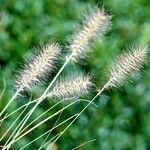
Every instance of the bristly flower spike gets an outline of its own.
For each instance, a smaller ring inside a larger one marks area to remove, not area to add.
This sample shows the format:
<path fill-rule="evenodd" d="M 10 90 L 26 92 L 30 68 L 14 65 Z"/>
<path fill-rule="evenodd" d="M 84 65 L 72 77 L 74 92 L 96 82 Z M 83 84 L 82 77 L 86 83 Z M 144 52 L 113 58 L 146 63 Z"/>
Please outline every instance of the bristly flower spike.
<path fill-rule="evenodd" d="M 50 72 L 54 69 L 54 64 L 57 59 L 58 61 L 58 56 L 60 55 L 61 51 L 58 45 L 59 44 L 51 43 L 47 43 L 46 45 L 40 46 L 42 47 L 38 50 L 40 51 L 39 55 L 35 56 L 35 58 L 33 58 L 29 64 L 25 66 L 25 69 L 21 71 L 20 75 L 18 77 L 17 83 L 17 87 L 21 87 L 20 86 L 25 89 L 30 89 L 32 86 L 34 84 L 40 80 L 44 75 Z"/>
<path fill-rule="evenodd" d="M 93 84 L 92 83 L 90 80 L 91 79 L 89 75 L 79 74 L 81 75 L 73 75 L 69 77 L 67 77 L 67 78 L 57 82 L 56 83 L 52 90 L 48 95 L 48 97 L 53 98 L 51 97 L 55 97 L 59 99 L 73 98 L 77 98 L 88 94 Z"/>
<path fill-rule="evenodd" d="M 75 33 L 71 40 L 69 48 L 73 53 L 73 59 L 76 60 L 81 59 L 85 57 L 87 52 L 90 50 L 90 44 L 92 40 L 95 40 L 100 34 L 100 37 L 107 31 L 110 26 L 110 24 L 111 16 L 107 15 L 104 10 L 101 10 L 97 8 L 96 10 L 92 11 L 93 12 L 89 15 L 87 15 L 86 19 L 83 23 L 83 26 L 79 29 L 77 33 Z"/>
<path fill-rule="evenodd" d="M 109 83 L 108 86 L 111 87 L 116 87 L 123 84 L 126 79 L 132 74 L 136 72 L 141 68 L 143 64 L 146 60 L 147 53 L 148 53 L 147 49 L 149 48 L 145 47 L 140 47 L 140 46 L 136 48 L 131 48 L 131 51 L 127 52 L 124 53 L 119 55 L 116 59 L 112 65 L 109 69 L 108 74 Z"/>

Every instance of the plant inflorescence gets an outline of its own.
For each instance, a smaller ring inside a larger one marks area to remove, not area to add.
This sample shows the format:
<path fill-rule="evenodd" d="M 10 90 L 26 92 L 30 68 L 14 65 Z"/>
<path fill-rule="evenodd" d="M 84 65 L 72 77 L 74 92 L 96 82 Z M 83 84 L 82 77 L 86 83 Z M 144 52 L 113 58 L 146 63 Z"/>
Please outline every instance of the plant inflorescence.
<path fill-rule="evenodd" d="M 83 73 L 77 74 L 75 69 L 69 77 L 58 79 L 62 72 L 67 66 L 71 60 L 77 61 L 84 58 L 87 54 L 90 49 L 90 47 L 94 40 L 98 39 L 102 40 L 102 36 L 107 32 L 110 27 L 111 23 L 111 16 L 106 13 L 104 9 L 103 10 L 96 8 L 89 14 L 83 22 L 80 28 L 75 33 L 72 37 L 68 46 L 70 50 L 70 52 L 64 63 L 42 94 L 32 102 L 29 102 L 14 112 L 5 116 L 4 115 L 9 107 L 15 99 L 19 97 L 20 92 L 30 89 L 32 92 L 32 86 L 41 81 L 45 76 L 53 71 L 58 60 L 61 56 L 61 50 L 59 45 L 55 43 L 48 43 L 42 46 L 38 50 L 39 54 L 32 58 L 30 62 L 25 66 L 17 77 L 16 86 L 16 93 L 12 96 L 10 100 L 0 113 L 1 120 L 0 121 L 1 127 L 3 124 L 3 122 L 17 111 L 21 110 L 22 112 L 10 127 L 3 135 L 0 139 L 2 141 L 9 132 L 15 126 L 14 131 L 4 143 L 3 150 L 10 149 L 16 142 L 35 129 L 55 116 L 59 114 L 63 111 L 77 102 L 84 101 L 88 102 L 82 111 L 76 114 L 62 122 L 51 128 L 49 132 L 43 133 L 40 137 L 51 132 L 51 131 L 60 126 L 64 123 L 74 118 L 68 126 L 60 133 L 53 138 L 51 144 L 47 147 L 51 148 L 58 139 L 81 114 L 85 111 L 87 107 L 91 105 L 100 94 L 105 90 L 116 87 L 121 86 L 130 76 L 132 74 L 140 70 L 146 59 L 148 47 L 137 46 L 131 48 L 125 52 L 118 55 L 112 64 L 108 67 L 107 78 L 108 80 L 102 88 L 98 90 L 97 94 L 90 100 L 79 99 L 84 97 L 84 96 L 89 94 L 92 88 L 93 91 L 95 86 L 91 79 L 92 77 Z M 42 101 L 47 98 L 51 99 L 57 99 L 57 103 L 30 123 L 28 123 L 31 116 Z M 70 103 L 52 115 L 45 118 L 34 126 L 28 129 L 32 123 L 41 118 L 49 111 L 64 100 L 68 100 L 69 99 L 73 99 Z M 27 112 L 17 126 L 16 123 L 28 107 L 29 105 L 34 103 L 33 107 Z M 39 139 L 39 137 L 32 141 L 20 149 L 22 149 L 31 144 L 35 141 Z M 46 143 L 45 143 L 39 148 L 41 149 Z"/>

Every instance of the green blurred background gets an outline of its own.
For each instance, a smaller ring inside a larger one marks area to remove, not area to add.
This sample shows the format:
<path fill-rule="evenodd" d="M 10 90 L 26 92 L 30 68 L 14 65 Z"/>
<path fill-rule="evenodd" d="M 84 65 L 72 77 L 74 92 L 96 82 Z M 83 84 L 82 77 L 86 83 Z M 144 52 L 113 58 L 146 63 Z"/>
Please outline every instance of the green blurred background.
<path fill-rule="evenodd" d="M 88 58 L 84 59 L 84 63 L 71 63 L 65 70 L 63 74 L 67 74 L 69 72 L 80 71 L 82 70 L 86 73 L 91 72 L 93 75 L 93 81 L 100 88 L 106 81 L 105 71 L 107 66 L 117 53 L 134 43 L 143 44 L 149 44 L 150 40 L 150 2 L 147 0 L 90 0 L 13 0 L 0 0 L 0 10 L 5 12 L 5 17 L 0 28 L 0 94 L 3 89 L 3 78 L 6 80 L 7 86 L 3 99 L 1 101 L 0 110 L 6 104 L 13 92 L 14 81 L 16 72 L 24 64 L 26 56 L 33 52 L 33 47 L 38 46 L 40 42 L 46 43 L 50 40 L 57 40 L 62 46 L 65 52 L 69 37 L 73 34 L 74 26 L 81 21 L 83 16 L 88 8 L 95 6 L 104 7 L 108 13 L 113 15 L 112 24 L 112 28 L 103 39 L 103 42 L 96 41 Z M 97 140 L 85 145 L 79 149 L 84 150 L 146 150 L 150 149 L 150 72 L 149 61 L 144 67 L 144 71 L 141 72 L 141 75 L 135 75 L 132 79 L 133 83 L 129 83 L 118 89 L 104 92 L 95 102 L 98 106 L 98 108 L 91 105 L 69 129 L 55 144 L 56 144 L 59 150 L 69 150 L 87 141 L 95 139 Z M 18 149 L 32 140 L 52 127 L 59 116 L 49 121 L 15 144 L 13 149 Z M 24 96 L 21 97 L 9 108 L 8 112 L 10 112 L 28 101 L 31 94 L 36 98 L 44 88 L 44 85 L 33 90 L 33 92 L 26 92 Z M 75 105 L 63 112 L 60 121 L 61 121 L 81 110 L 87 103 L 82 102 Z M 31 118 L 31 121 L 51 106 L 54 105 L 46 99 L 38 108 Z M 10 126 L 19 113 L 9 118 L 0 128 L 0 136 Z M 45 136 L 25 149 L 37 149 L 45 138 Z M 54 130 L 50 135 L 49 139 L 64 129 L 67 124 L 64 125 Z M 52 114 L 64 106 L 62 104 L 57 108 L 46 115 L 48 116 Z M 96 91 L 94 91 L 86 98 L 89 99 L 93 97 Z M 58 69 L 52 75 L 47 78 L 49 82 Z M 60 60 L 58 67 L 59 68 L 63 62 Z M 0 145 L 3 145 L 4 141 L 2 141 Z"/>

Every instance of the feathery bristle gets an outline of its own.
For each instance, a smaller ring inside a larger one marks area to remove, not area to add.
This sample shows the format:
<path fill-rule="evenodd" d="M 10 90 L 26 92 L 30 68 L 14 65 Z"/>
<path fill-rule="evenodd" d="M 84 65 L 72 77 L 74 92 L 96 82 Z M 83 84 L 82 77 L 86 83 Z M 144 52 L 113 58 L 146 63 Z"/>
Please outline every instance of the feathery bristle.
<path fill-rule="evenodd" d="M 109 87 L 116 87 L 120 85 L 125 81 L 127 77 L 133 73 L 134 73 L 139 70 L 142 66 L 146 59 L 147 51 L 147 47 L 143 48 L 141 47 L 137 47 L 139 48 L 134 48 L 130 50 L 132 51 L 126 52 L 124 53 L 119 55 L 113 64 L 112 67 L 111 66 L 108 73 L 109 83 Z"/>
<path fill-rule="evenodd" d="M 90 80 L 90 77 L 87 75 L 83 76 L 85 75 L 82 74 L 78 76 L 76 75 L 74 75 L 62 80 L 63 81 L 58 81 L 55 85 L 51 92 L 48 95 L 48 97 L 55 97 L 60 99 L 63 98 L 61 99 L 68 98 L 77 98 L 82 96 L 88 94 L 91 87 L 93 85 Z"/>
<path fill-rule="evenodd" d="M 101 37 L 106 31 L 110 25 L 110 22 L 111 16 L 107 15 L 106 14 L 104 10 L 101 10 L 97 9 L 91 13 L 87 18 L 86 16 L 86 20 L 83 24 L 83 27 L 80 28 L 77 34 L 76 32 L 72 39 L 69 47 L 70 49 L 73 53 L 73 59 L 76 60 L 81 58 L 81 59 L 85 57 L 87 52 L 88 50 L 89 52 L 90 44 L 91 40 L 95 40 L 99 34 Z"/>
<path fill-rule="evenodd" d="M 54 67 L 54 63 L 58 58 L 59 53 L 60 55 L 60 49 L 58 45 L 53 43 L 48 43 L 40 48 L 40 54 L 34 58 L 33 59 L 29 64 L 25 66 L 25 69 L 21 72 L 19 78 L 18 76 L 17 85 L 19 87 L 21 86 L 26 89 L 30 89 L 32 85 L 39 81 L 39 79 L 47 73 L 52 71 Z"/>

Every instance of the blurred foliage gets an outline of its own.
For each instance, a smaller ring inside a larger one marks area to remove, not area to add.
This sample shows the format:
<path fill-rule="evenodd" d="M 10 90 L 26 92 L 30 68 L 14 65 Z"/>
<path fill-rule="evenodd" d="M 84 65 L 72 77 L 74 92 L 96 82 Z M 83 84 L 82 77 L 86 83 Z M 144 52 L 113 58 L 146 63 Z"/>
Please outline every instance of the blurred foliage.
<path fill-rule="evenodd" d="M 105 70 L 107 66 L 116 54 L 133 43 L 146 44 L 150 44 L 150 2 L 147 0 L 106 0 L 104 1 L 94 0 L 27 0 L 0 0 L 0 10 L 5 12 L 3 23 L 0 27 L 0 94 L 3 89 L 3 77 L 6 81 L 7 85 L 6 91 L 0 105 L 0 109 L 6 104 L 12 94 L 16 72 L 25 61 L 24 57 L 29 55 L 33 51 L 33 47 L 37 46 L 41 42 L 45 43 L 52 39 L 56 40 L 62 44 L 64 51 L 69 39 L 73 32 L 74 26 L 81 21 L 84 14 L 89 6 L 97 5 L 100 7 L 104 7 L 109 13 L 113 15 L 112 24 L 112 28 L 104 38 L 102 42 L 96 41 L 88 58 L 82 63 L 76 64 L 76 68 L 73 63 L 69 65 L 65 70 L 64 74 L 75 70 L 84 70 L 84 72 L 90 72 L 95 75 L 93 79 L 97 86 L 102 86 L 106 82 Z M 130 149 L 135 150 L 143 150 L 150 149 L 150 67 L 146 64 L 141 76 L 137 75 L 132 78 L 133 83 L 129 83 L 118 89 L 105 92 L 94 102 L 98 105 L 98 109 L 91 105 L 69 129 L 56 143 L 58 149 L 64 150 L 68 150 L 93 139 L 97 140 L 83 146 L 78 149 L 87 150 L 113 150 L 126 150 Z M 51 128 L 57 119 L 57 117 L 49 121 L 15 144 L 13 149 L 18 149 L 49 129 Z M 82 102 L 75 105 L 63 112 L 60 121 L 61 121 L 81 110 L 86 104 Z M 31 118 L 31 120 L 35 118 L 40 114 L 53 105 L 54 104 L 50 103 L 46 99 L 38 108 Z M 11 112 L 12 110 L 28 101 L 30 93 L 26 93 L 26 96 L 20 98 L 9 108 L 8 112 Z M 19 113 L 8 119 L 5 125 L 0 127 L 0 135 L 10 126 Z M 37 149 L 44 139 L 44 137 L 34 143 L 25 149 Z M 51 133 L 51 137 L 61 131 L 67 124 L 64 125 L 56 129 Z M 52 114 L 57 110 L 64 106 L 60 105 L 56 110 L 52 110 L 48 115 Z M 93 97 L 95 92 L 93 91 L 91 95 L 87 98 L 89 99 Z M 38 92 L 33 92 L 33 97 L 37 96 Z"/>

